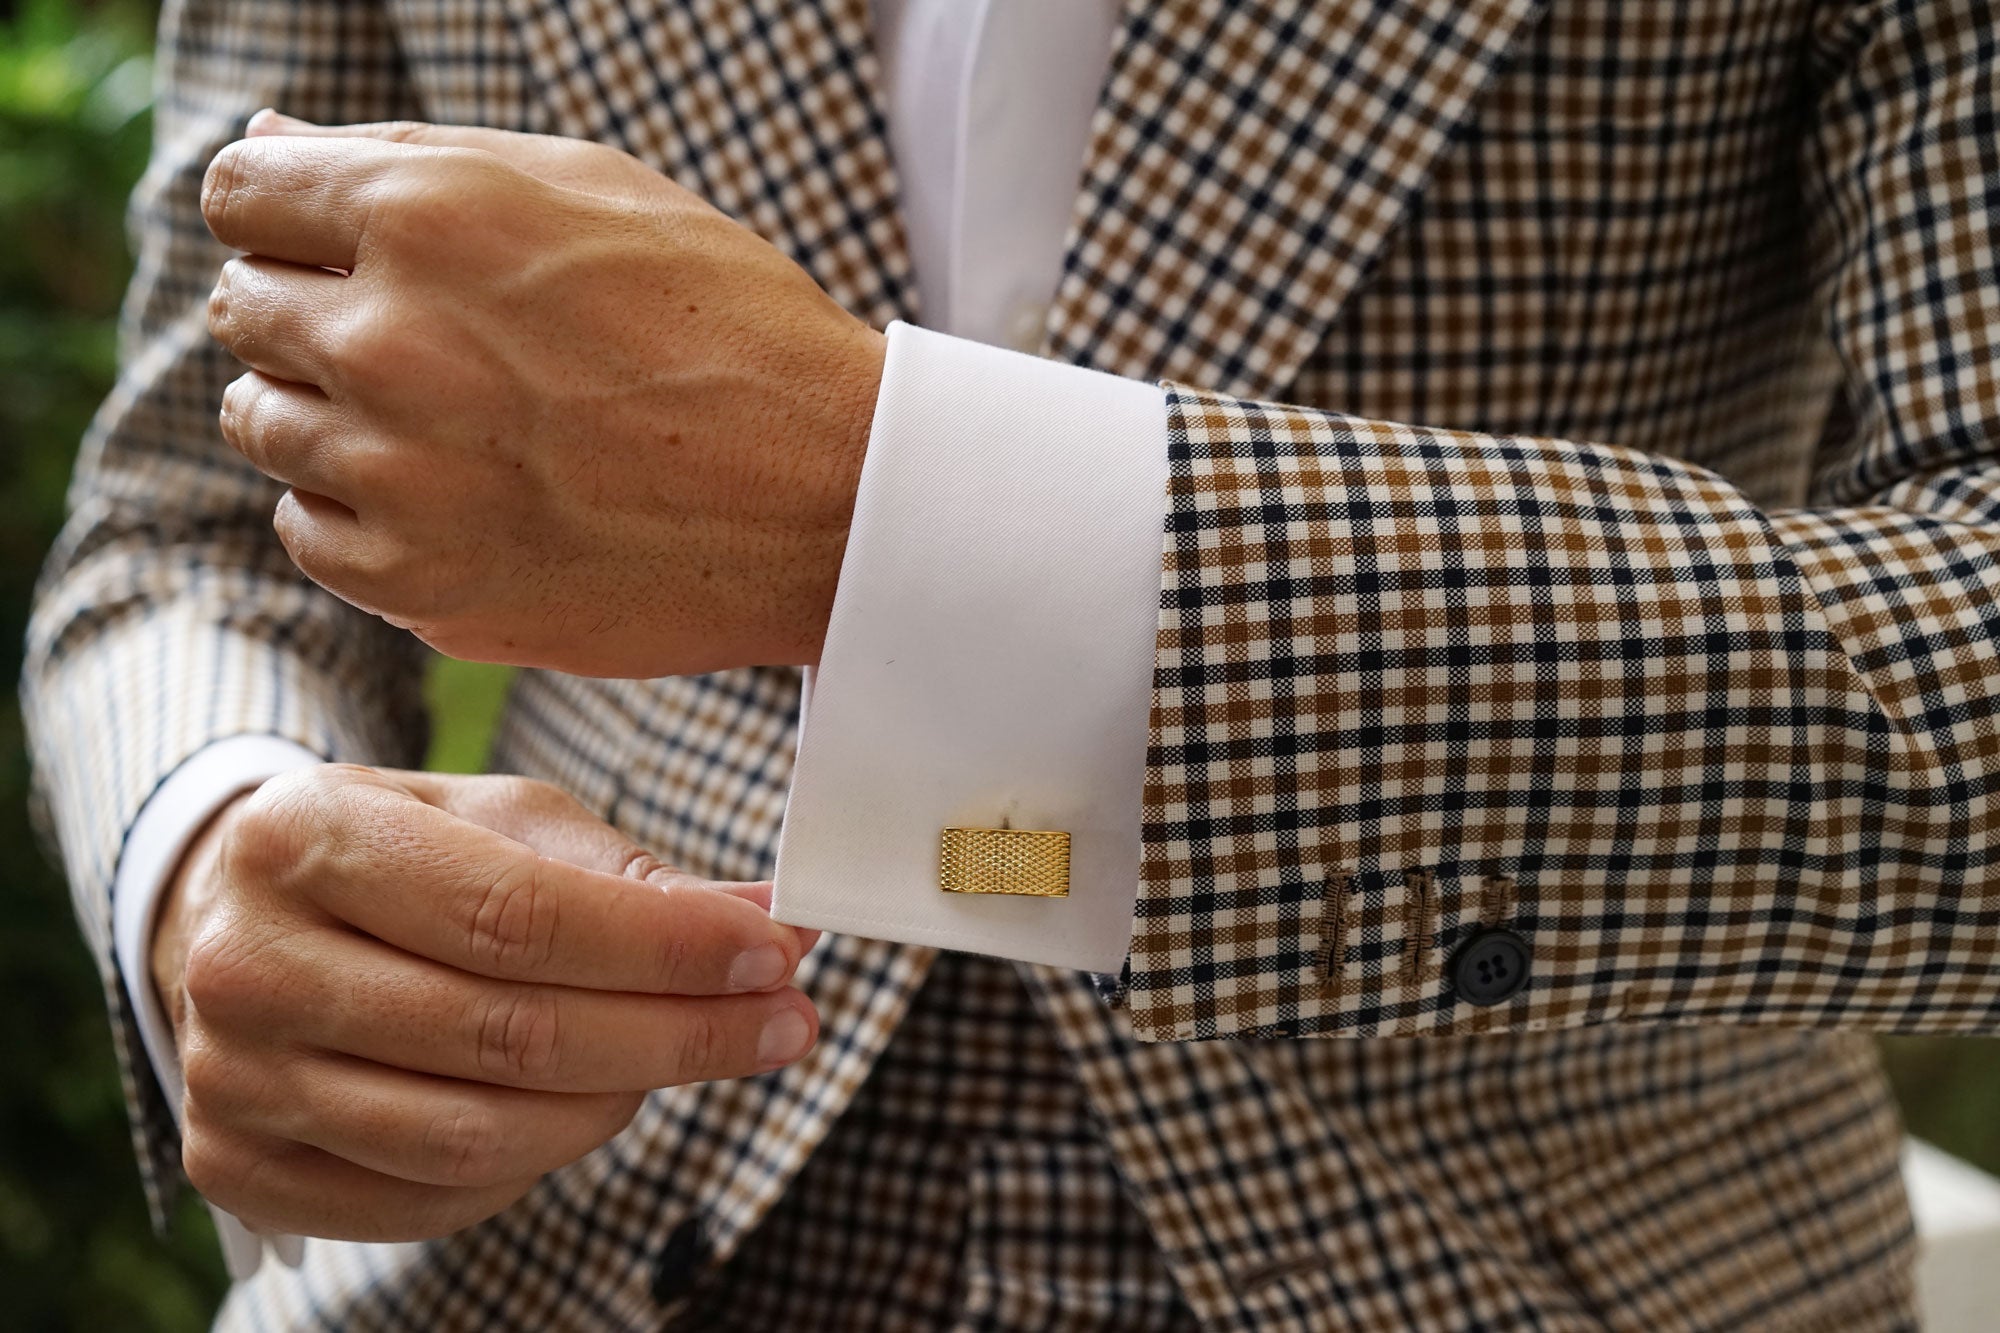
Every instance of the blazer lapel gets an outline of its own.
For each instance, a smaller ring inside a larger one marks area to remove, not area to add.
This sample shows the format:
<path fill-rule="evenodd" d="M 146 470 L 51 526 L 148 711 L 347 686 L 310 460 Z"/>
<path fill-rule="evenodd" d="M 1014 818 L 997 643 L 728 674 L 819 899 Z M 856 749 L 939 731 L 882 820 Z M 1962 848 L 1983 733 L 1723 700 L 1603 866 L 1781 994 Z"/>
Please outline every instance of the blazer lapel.
<path fill-rule="evenodd" d="M 1281 396 L 1380 252 L 1522 26 L 1547 0 L 1128 0 L 1098 112 L 1046 345 L 1051 356 L 1134 377 L 1182 379 L 1238 396 Z M 867 0 L 510 0 L 557 133 L 614 143 L 669 174 L 785 249 L 845 306 L 878 326 L 918 313 L 885 128 Z"/>
<path fill-rule="evenodd" d="M 915 296 L 884 125 L 867 0 L 511 0 L 517 26 L 558 133 L 615 144 L 669 175 L 780 246 L 848 309 L 878 326 L 915 315 Z"/>
<path fill-rule="evenodd" d="M 1048 351 L 1062 359 L 1133 377 L 1181 379 L 1240 397 L 1276 397 L 1286 391 L 1344 301 L 1366 274 L 1520 28 L 1546 0 L 1130 0 L 1094 125 L 1078 211 L 1049 328 Z"/>

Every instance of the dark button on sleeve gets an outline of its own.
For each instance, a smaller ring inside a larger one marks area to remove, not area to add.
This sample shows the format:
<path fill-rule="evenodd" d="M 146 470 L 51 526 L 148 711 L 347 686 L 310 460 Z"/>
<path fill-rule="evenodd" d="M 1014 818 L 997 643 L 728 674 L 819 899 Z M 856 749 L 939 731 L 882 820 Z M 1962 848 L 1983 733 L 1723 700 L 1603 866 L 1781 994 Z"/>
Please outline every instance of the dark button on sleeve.
<path fill-rule="evenodd" d="M 655 1260 L 651 1288 L 654 1298 L 663 1305 L 669 1305 L 689 1295 L 697 1284 L 709 1254 L 706 1232 L 701 1218 L 697 1214 L 681 1222 L 668 1237 Z"/>
<path fill-rule="evenodd" d="M 1519 935 L 1503 929 L 1486 929 L 1474 935 L 1458 950 L 1451 963 L 1451 975 L 1458 997 L 1473 1005 L 1484 1007 L 1500 1004 L 1518 995 L 1528 982 L 1531 957 L 1528 945 Z"/>

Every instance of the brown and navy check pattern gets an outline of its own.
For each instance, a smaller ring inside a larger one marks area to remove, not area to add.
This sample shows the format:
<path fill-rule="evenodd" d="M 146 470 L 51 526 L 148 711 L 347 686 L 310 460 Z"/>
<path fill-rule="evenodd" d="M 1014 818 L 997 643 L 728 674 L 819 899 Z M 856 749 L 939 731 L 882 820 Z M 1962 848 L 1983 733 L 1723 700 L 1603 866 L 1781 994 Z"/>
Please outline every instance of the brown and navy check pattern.
<path fill-rule="evenodd" d="M 673 1327 L 716 1333 L 851 1329 L 1002 1333 L 1025 1328 L 1101 1333 L 1189 1333 L 1198 1327 L 1140 1213 L 1125 1195 L 1107 1146 L 1093 1129 L 1074 1075 L 1011 967 L 991 959 L 941 954 L 892 1043 L 828 1136 L 745 1246 L 725 1265 L 706 1267 L 699 1260 L 708 1238 L 684 1222 L 655 1259 L 649 1288 L 585 1294 L 553 1272 L 511 1303 L 506 1327 Z M 449 1241 L 434 1247 L 310 1242 L 306 1264 L 295 1271 L 268 1266 L 232 1291 L 217 1332 L 300 1328 L 357 1331 L 481 1327 L 491 1293 L 440 1277 L 465 1268 Z"/>
<path fill-rule="evenodd" d="M 1720 1023 L 1970 1032 L 2000 1026 L 2000 731 L 2000 233 L 1993 17 L 1976 6 L 1887 6 L 1844 17 L 1762 4 L 1732 19 L 1700 5 L 1673 22 L 1620 6 L 1556 5 L 1422 199 L 1420 216 L 1300 375 L 1306 401 L 1340 404 L 1345 416 L 1170 387 L 1171 488 L 1146 832 L 1148 858 L 1129 972 L 1134 1021 L 1149 1036 L 1471 1033 L 1609 1023 Z M 1495 924 L 1520 932 L 1535 953 L 1531 985 L 1502 1009 L 1458 1000 L 1446 966 L 1456 944 Z"/>
<path fill-rule="evenodd" d="M 1108 1169 L 1195 1319 L 1223 1329 L 1883 1329 L 1909 1326 L 1911 1244 L 1892 1113 L 1864 1036 L 1816 1029 L 1991 1030 L 2000 1024 L 2000 898 L 1988 887 L 1994 827 L 1995 578 L 2000 62 L 1988 3 L 1548 0 L 1129 0 L 1097 116 L 1046 350 L 1108 371 L 1175 381 L 1145 871 L 1122 1006 L 1074 974 L 1019 968 L 1081 1096 L 1043 1110 L 1086 1127 L 1012 1161 L 999 1194 L 942 1205 L 944 1229 L 997 1220 L 996 1244 L 1059 1261 L 1071 1288 L 1151 1261 L 1104 1203 Z M 90 437 L 32 631 L 27 693 L 42 789 L 124 1042 L 143 1166 L 159 1190 L 175 1180 L 175 1139 L 136 1047 L 108 943 L 109 889 L 124 830 L 154 787 L 201 744 L 236 733 L 278 733 L 340 760 L 408 763 L 423 739 L 410 643 L 302 583 L 269 534 L 272 494 L 218 442 L 213 413 L 233 366 L 205 338 L 202 302 L 221 258 L 195 208 L 203 165 L 266 102 L 322 122 L 407 116 L 603 138 L 682 180 L 782 247 L 863 318 L 917 317 L 863 0 L 169 0 L 156 158 L 134 204 L 142 254 L 125 325 L 125 373 Z M 376 1327 L 636 1329 L 695 1309 L 660 1280 L 699 1223 L 704 1281 L 794 1256 L 833 1328 L 911 1219 L 865 1203 L 873 1158 L 843 1119 L 929 1062 L 929 972 L 959 977 L 1000 1044 L 1021 1011 L 929 951 L 837 936 L 803 970 L 826 1034 L 810 1059 L 771 1077 L 656 1093 L 627 1132 L 490 1222 L 420 1250 L 312 1247 L 303 1289 L 359 1276 Z M 798 677 L 767 669 L 642 683 L 524 674 L 503 723 L 495 763 L 559 783 L 669 859 L 718 877 L 767 875 L 791 769 Z M 1457 947 L 1480 926 L 1515 930 L 1533 954 L 1528 990 L 1492 1009 L 1466 1005 L 1445 980 Z M 837 1225 L 787 1228 L 819 1172 L 857 1204 Z M 1107 1226 L 1068 1243 L 1037 1188 Z M 337 1323 L 311 1300 L 249 1326 Z"/>

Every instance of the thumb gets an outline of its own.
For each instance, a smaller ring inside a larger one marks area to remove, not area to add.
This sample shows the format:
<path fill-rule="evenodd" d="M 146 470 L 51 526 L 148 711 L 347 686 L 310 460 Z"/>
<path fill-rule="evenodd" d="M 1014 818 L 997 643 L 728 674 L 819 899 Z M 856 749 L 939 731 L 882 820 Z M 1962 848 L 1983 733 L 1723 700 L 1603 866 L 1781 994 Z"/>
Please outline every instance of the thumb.
<path fill-rule="evenodd" d="M 376 778 L 412 797 L 526 845 L 540 854 L 604 873 L 639 879 L 662 887 L 698 879 L 708 888 L 749 902 L 769 914 L 773 886 L 768 880 L 743 883 L 715 881 L 681 872 L 640 849 L 625 834 L 584 808 L 572 797 L 551 786 L 495 775 L 447 775 L 401 770 L 376 770 Z M 812 948 L 821 932 L 794 926 L 802 953 Z"/>

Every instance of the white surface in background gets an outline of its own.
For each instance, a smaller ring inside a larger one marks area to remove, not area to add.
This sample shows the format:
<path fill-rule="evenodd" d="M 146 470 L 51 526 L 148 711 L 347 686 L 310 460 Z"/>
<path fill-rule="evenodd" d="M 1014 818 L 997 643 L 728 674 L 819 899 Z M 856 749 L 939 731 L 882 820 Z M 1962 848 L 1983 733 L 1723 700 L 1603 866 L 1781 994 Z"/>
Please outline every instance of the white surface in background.
<path fill-rule="evenodd" d="M 1909 1139 L 1904 1146 L 1903 1171 L 1922 1248 L 1917 1278 L 1925 1328 L 1930 1333 L 1991 1333 L 2000 1328 L 2000 1181 L 1920 1140 Z"/>

